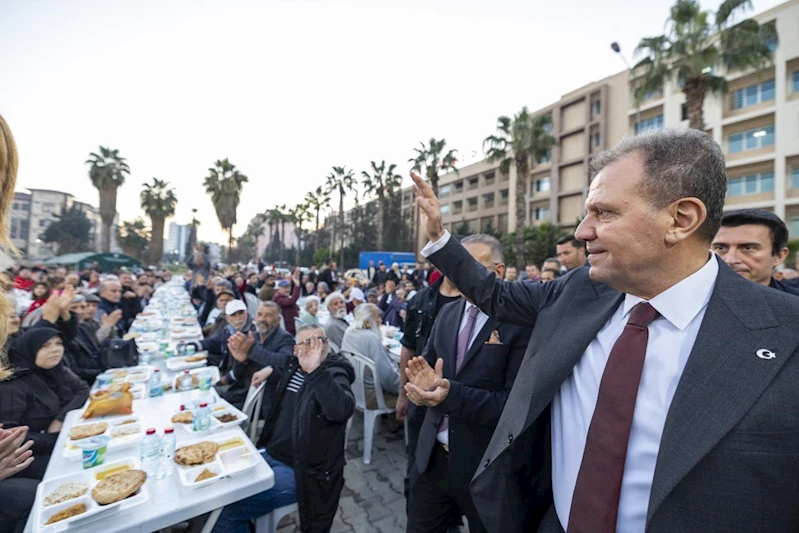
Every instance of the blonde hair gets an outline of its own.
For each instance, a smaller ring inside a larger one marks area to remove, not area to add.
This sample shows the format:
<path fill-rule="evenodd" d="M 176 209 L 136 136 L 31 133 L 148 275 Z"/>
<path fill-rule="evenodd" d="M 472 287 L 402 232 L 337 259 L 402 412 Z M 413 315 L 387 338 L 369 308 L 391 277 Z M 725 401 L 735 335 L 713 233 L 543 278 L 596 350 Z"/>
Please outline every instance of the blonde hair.
<path fill-rule="evenodd" d="M 17 256 L 18 252 L 9 239 L 8 224 L 8 212 L 13 199 L 18 167 L 18 154 L 13 136 L 4 118 L 0 114 L 0 256 L 5 255 Z M 11 312 L 15 312 L 5 296 L 5 292 L 9 287 L 9 281 L 4 273 L 0 273 L 0 382 L 9 378 L 12 372 L 3 362 L 7 360 L 4 353 L 5 345 L 8 332 L 8 320 Z"/>

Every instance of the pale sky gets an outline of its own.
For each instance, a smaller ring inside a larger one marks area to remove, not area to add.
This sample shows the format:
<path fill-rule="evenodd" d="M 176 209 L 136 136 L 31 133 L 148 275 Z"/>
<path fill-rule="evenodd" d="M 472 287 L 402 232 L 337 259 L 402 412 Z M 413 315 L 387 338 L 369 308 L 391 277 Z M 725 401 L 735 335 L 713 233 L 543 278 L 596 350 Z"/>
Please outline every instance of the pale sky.
<path fill-rule="evenodd" d="M 201 240 L 226 242 L 202 182 L 211 163 L 226 156 L 251 179 L 244 189 L 234 236 L 241 233 L 252 216 L 278 204 L 294 205 L 323 181 L 333 164 L 364 171 L 372 159 L 396 163 L 404 176 L 414 147 L 433 136 L 464 152 L 480 149 L 482 139 L 494 132 L 498 115 L 512 114 L 525 105 L 536 110 L 581 86 L 623 70 L 624 64 L 608 45 L 617 40 L 630 63 L 639 38 L 661 34 L 672 0 L 525 0 L 410 0 L 262 1 L 137 0 L 0 0 L 0 111 L 16 136 L 21 158 L 17 191 L 30 187 L 63 190 L 97 206 L 99 196 L 87 177 L 86 156 L 100 145 L 118 149 L 128 160 L 132 173 L 117 195 L 120 218 L 127 221 L 142 214 L 138 198 L 142 184 L 155 177 L 171 182 L 179 199 L 175 222 L 188 223 L 192 207 L 199 210 Z M 779 4 L 780 0 L 754 0 L 753 15 Z M 706 9 L 716 8 L 720 0 L 700 1 Z"/>

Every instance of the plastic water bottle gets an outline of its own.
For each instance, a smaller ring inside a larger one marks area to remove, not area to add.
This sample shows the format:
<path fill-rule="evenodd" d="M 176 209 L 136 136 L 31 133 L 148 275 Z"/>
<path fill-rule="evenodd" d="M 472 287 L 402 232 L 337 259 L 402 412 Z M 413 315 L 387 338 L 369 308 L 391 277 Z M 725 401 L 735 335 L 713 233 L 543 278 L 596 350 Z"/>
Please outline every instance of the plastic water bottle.
<path fill-rule="evenodd" d="M 198 388 L 200 392 L 200 397 L 203 401 L 207 401 L 207 399 L 210 395 L 211 383 L 212 381 L 211 372 L 208 368 L 201 370 L 198 374 Z"/>
<path fill-rule="evenodd" d="M 176 439 L 173 427 L 168 427 L 164 430 L 164 434 L 161 439 L 160 446 L 160 455 L 156 479 L 164 479 L 168 478 L 173 474 L 174 468 L 174 464 L 173 460 L 176 448 Z"/>
<path fill-rule="evenodd" d="M 206 402 L 202 402 L 194 413 L 193 426 L 193 430 L 197 433 L 203 434 L 209 432 L 211 421 L 211 411 Z"/>
<path fill-rule="evenodd" d="M 141 469 L 145 471 L 149 477 L 154 477 L 157 472 L 159 462 L 160 448 L 160 440 L 154 428 L 151 428 L 146 431 L 146 434 L 141 443 L 140 450 Z"/>
<path fill-rule="evenodd" d="M 163 385 L 161 381 L 160 369 L 154 369 L 148 385 L 149 387 L 149 397 L 152 398 L 163 396 Z"/>
<path fill-rule="evenodd" d="M 180 390 L 186 391 L 192 389 L 193 380 L 189 370 L 184 370 L 184 373 L 180 376 L 179 385 Z"/>
<path fill-rule="evenodd" d="M 147 365 L 151 362 L 152 358 L 152 353 L 148 351 L 142 351 L 139 355 L 139 363 L 143 365 Z"/>

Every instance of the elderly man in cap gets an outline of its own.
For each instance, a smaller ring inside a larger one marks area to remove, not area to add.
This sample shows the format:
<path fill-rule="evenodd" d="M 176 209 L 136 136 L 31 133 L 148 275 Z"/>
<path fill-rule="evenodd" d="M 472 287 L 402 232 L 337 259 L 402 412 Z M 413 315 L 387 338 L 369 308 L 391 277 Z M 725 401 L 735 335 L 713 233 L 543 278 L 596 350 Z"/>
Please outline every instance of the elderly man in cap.
<path fill-rule="evenodd" d="M 235 375 L 231 372 L 233 368 L 233 362 L 228 349 L 228 339 L 237 332 L 242 332 L 246 334 L 253 330 L 252 320 L 247 311 L 246 305 L 243 301 L 233 299 L 225 305 L 225 318 L 227 323 L 226 327 L 222 328 L 215 334 L 205 339 L 186 343 L 187 346 L 192 345 L 199 351 L 208 351 L 208 364 L 220 367 L 221 385 L 229 385 L 236 380 Z"/>
<path fill-rule="evenodd" d="M 271 300 L 280 307 L 285 324 L 285 330 L 293 336 L 295 335 L 295 320 L 299 315 L 299 309 L 297 305 L 297 301 L 300 295 L 300 283 L 295 275 L 291 281 L 285 280 L 278 281 L 278 289 Z"/>
<path fill-rule="evenodd" d="M 377 305 L 379 298 L 378 293 L 376 289 L 368 289 L 366 292 L 366 303 Z"/>
<path fill-rule="evenodd" d="M 80 324 L 82 328 L 93 333 L 98 343 L 101 344 L 107 340 L 115 338 L 117 334 L 116 329 L 117 324 L 122 318 L 123 314 L 121 310 L 117 310 L 105 315 L 98 321 L 97 314 L 98 307 L 101 301 L 97 295 L 89 293 L 84 295 L 84 307 Z"/>
<path fill-rule="evenodd" d="M 225 313 L 225 309 L 228 303 L 236 299 L 235 295 L 231 289 L 223 287 L 216 293 L 216 307 L 210 312 L 202 330 L 205 337 L 210 337 L 228 325 Z"/>

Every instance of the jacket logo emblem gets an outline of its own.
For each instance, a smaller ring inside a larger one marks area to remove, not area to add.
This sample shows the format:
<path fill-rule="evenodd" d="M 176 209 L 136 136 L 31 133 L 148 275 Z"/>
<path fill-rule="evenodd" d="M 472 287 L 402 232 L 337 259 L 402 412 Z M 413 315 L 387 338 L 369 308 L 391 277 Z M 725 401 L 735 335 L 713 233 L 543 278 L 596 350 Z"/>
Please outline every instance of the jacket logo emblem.
<path fill-rule="evenodd" d="M 757 357 L 761 358 L 762 359 L 768 360 L 776 358 L 776 354 L 773 352 L 767 349 L 759 349 L 756 353 Z"/>

